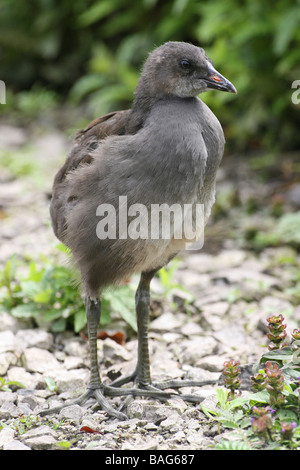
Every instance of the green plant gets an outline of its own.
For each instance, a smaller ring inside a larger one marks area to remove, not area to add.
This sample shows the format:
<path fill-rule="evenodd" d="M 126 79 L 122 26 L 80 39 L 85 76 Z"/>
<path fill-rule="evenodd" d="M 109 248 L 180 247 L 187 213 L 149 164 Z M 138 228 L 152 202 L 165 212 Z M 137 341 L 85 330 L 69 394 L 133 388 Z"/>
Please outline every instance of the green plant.
<path fill-rule="evenodd" d="M 2 377 L 0 377 L 0 391 L 11 391 L 11 386 L 15 386 L 19 388 L 26 388 L 22 383 L 15 381 L 9 381 Z"/>
<path fill-rule="evenodd" d="M 202 408 L 205 414 L 218 422 L 220 432 L 222 427 L 229 430 L 230 440 L 224 440 L 218 443 L 217 449 L 230 449 L 234 450 L 243 449 L 300 449 L 300 364 L 299 360 L 300 348 L 300 329 L 295 329 L 292 333 L 292 345 L 280 347 L 281 341 L 277 343 L 278 348 L 273 348 L 261 356 L 258 364 L 253 367 L 254 374 L 251 378 L 251 382 L 254 393 L 248 393 L 232 398 L 231 380 L 233 386 L 239 375 L 237 361 L 231 360 L 224 364 L 225 373 L 225 385 L 230 389 L 217 389 L 216 394 L 218 402 L 218 408 L 214 411 Z M 270 317 L 269 325 L 274 334 L 274 326 L 279 339 L 285 340 L 281 332 L 285 331 L 284 317 L 281 315 Z M 226 384 L 228 378 L 230 383 Z"/>
<path fill-rule="evenodd" d="M 270 362 L 272 361 L 267 361 L 265 365 L 266 366 L 265 371 L 266 376 L 265 387 L 268 392 L 270 396 L 269 401 L 270 405 L 280 405 L 285 402 L 285 395 L 282 393 L 284 388 L 284 378 L 282 372 L 277 364 Z"/>
<path fill-rule="evenodd" d="M 187 309 L 189 304 L 195 299 L 192 293 L 191 293 L 179 283 L 175 283 L 173 279 L 176 271 L 180 263 L 180 259 L 174 258 L 168 265 L 162 268 L 158 271 L 157 276 L 160 282 L 160 285 L 162 289 L 162 297 L 165 299 L 171 296 L 177 291 L 181 293 L 184 300 L 184 304 Z M 174 308 L 174 302 L 171 301 L 171 304 Z"/>
<path fill-rule="evenodd" d="M 240 372 L 239 363 L 239 362 L 232 359 L 229 361 L 225 361 L 223 367 L 223 375 L 225 376 L 224 383 L 225 387 L 229 389 L 230 390 L 229 399 L 233 399 L 235 395 L 236 390 L 240 389 L 241 383 L 239 377 Z"/>
<path fill-rule="evenodd" d="M 40 419 L 38 416 L 30 415 L 26 415 L 28 416 L 21 416 L 13 421 L 12 426 L 15 430 L 19 436 L 24 434 L 29 430 L 41 424 Z"/>
<path fill-rule="evenodd" d="M 283 323 L 284 318 L 281 313 L 280 315 L 276 316 L 274 315 L 267 318 L 269 332 L 267 336 L 270 341 L 268 348 L 269 350 L 273 350 L 278 349 L 283 347 L 283 342 L 285 339 L 287 335 L 286 330 L 286 324 Z"/>
<path fill-rule="evenodd" d="M 182 40 L 203 46 L 222 73 L 237 85 L 239 100 L 225 94 L 207 93 L 204 98 L 210 106 L 219 111 L 226 129 L 228 143 L 236 148 L 264 147 L 273 151 L 282 148 L 297 149 L 299 145 L 299 105 L 293 104 L 291 98 L 291 83 L 299 77 L 300 49 L 300 13 L 298 0 L 287 0 L 273 3 L 256 0 L 246 0 L 237 7 L 236 0 L 201 2 L 197 0 L 113 0 L 78 0 L 74 3 L 67 0 L 38 1 L 34 3 L 15 0 L 1 0 L 0 26 L 1 30 L 0 46 L 5 52 L 1 57 L 1 78 L 7 85 L 7 105 L 0 108 L 0 112 L 5 112 L 8 108 L 16 110 L 23 115 L 49 115 L 49 109 L 57 98 L 88 106 L 90 115 L 102 114 L 109 110 L 129 106 L 142 62 L 153 47 L 169 40 Z"/>
<path fill-rule="evenodd" d="M 42 256 L 39 262 L 31 260 L 25 262 L 13 256 L 6 263 L 0 275 L 0 301 L 10 312 L 15 317 L 32 321 L 37 325 L 49 328 L 54 332 L 62 331 L 69 327 L 73 328 L 75 332 L 81 331 L 86 326 L 86 318 L 83 300 L 77 288 L 73 271 L 67 267 L 58 265 Z M 132 328 L 136 330 L 136 324 L 134 302 L 134 293 L 132 288 L 129 284 L 112 291 L 108 291 L 103 295 L 101 325 L 109 324 L 111 312 L 119 313 Z M 59 250 L 66 250 L 63 246 L 59 245 Z"/>
<path fill-rule="evenodd" d="M 250 419 L 252 424 L 252 429 L 255 434 L 259 435 L 259 437 L 272 439 L 271 430 L 273 425 L 272 420 L 272 413 L 274 413 L 273 409 L 269 407 L 260 407 L 254 406 L 252 410 L 253 412 L 253 417 Z"/>
<path fill-rule="evenodd" d="M 274 221 L 273 225 L 267 230 L 264 231 L 258 230 L 253 239 L 253 244 L 255 248 L 261 249 L 267 246 L 271 246 L 288 245 L 293 247 L 298 248 L 300 244 L 300 210 L 299 212 L 283 214 L 279 219 Z"/>

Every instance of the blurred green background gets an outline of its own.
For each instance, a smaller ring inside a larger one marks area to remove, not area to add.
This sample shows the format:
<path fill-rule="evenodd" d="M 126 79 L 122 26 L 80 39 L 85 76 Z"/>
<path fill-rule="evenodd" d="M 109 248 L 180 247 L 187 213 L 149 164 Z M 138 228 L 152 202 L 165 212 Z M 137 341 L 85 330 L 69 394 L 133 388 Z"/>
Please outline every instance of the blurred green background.
<path fill-rule="evenodd" d="M 225 0 L 163 0 L 26 0 L 2 0 L 0 7 L 0 79 L 5 82 L 7 89 L 6 106 L 0 106 L 0 119 L 18 119 L 54 124 L 61 128 L 84 125 L 87 121 L 112 110 L 130 107 L 140 68 L 148 53 L 155 47 L 169 40 L 187 41 L 204 48 L 220 72 L 233 82 L 238 90 L 238 96 L 212 92 L 201 96 L 215 112 L 225 128 L 228 145 L 226 151 L 240 151 L 261 149 L 276 152 L 300 149 L 300 106 L 292 103 L 292 82 L 300 78 L 300 0 Z M 63 116 L 56 111 L 63 108 Z"/>

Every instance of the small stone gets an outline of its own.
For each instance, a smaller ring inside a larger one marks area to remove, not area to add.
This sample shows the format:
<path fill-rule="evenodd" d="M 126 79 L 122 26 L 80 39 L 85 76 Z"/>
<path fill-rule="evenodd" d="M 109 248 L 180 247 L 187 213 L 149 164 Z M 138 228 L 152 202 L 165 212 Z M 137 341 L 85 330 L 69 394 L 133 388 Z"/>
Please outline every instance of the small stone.
<path fill-rule="evenodd" d="M 59 414 L 59 418 L 65 418 L 68 420 L 79 424 L 81 418 L 82 418 L 84 410 L 78 405 L 69 405 L 71 406 L 67 406 L 61 410 Z"/>
<path fill-rule="evenodd" d="M 57 392 L 59 393 L 70 392 L 75 390 L 84 389 L 88 380 L 89 372 L 87 369 L 76 369 L 69 371 L 61 368 L 57 370 L 52 370 L 46 375 L 51 378 L 52 378 L 55 383 Z"/>
<path fill-rule="evenodd" d="M 194 448 L 196 449 L 200 447 L 203 438 L 203 434 L 202 431 L 198 430 L 199 431 L 191 430 L 187 433 L 186 438 L 187 442 Z"/>
<path fill-rule="evenodd" d="M 1 331 L 0 334 L 0 353 L 7 352 L 7 351 L 14 352 L 16 349 L 16 344 L 15 335 L 10 331 Z"/>
<path fill-rule="evenodd" d="M 32 410 L 33 410 L 42 403 L 43 403 L 43 400 L 42 399 L 35 396 L 33 394 L 33 391 L 29 391 L 32 392 L 31 394 L 27 394 L 23 395 L 24 394 L 18 394 L 18 406 L 20 407 L 22 403 L 22 405 L 26 404 L 32 412 Z"/>
<path fill-rule="evenodd" d="M 197 367 L 204 369 L 211 372 L 221 372 L 223 368 L 224 361 L 227 360 L 227 356 L 221 356 L 209 355 L 211 356 L 206 356 L 197 362 Z"/>
<path fill-rule="evenodd" d="M 1 144 L 2 148 L 8 148 L 6 149 L 15 148 L 23 145 L 26 143 L 27 137 L 26 133 L 24 129 L 20 127 L 17 127 L 6 124 L 1 124 L 0 126 L 1 140 Z"/>
<path fill-rule="evenodd" d="M 150 327 L 151 331 L 160 331 L 158 332 L 167 331 L 172 331 L 182 326 L 183 322 L 186 318 L 186 316 L 182 314 L 176 314 L 176 315 L 171 312 L 165 312 L 156 319 L 151 322 Z"/>
<path fill-rule="evenodd" d="M 185 401 L 181 398 L 179 397 L 176 397 L 168 399 L 167 404 L 175 410 L 176 410 L 179 415 L 182 415 L 185 410 L 187 409 L 187 405 Z"/>
<path fill-rule="evenodd" d="M 35 450 L 53 450 L 58 448 L 57 446 L 57 442 L 54 437 L 50 435 L 47 435 L 43 436 L 39 436 L 30 438 L 25 441 L 26 445 Z"/>
<path fill-rule="evenodd" d="M 201 404 L 201 409 L 206 409 L 213 412 L 218 411 L 218 406 L 217 408 L 218 400 L 216 396 L 217 395 L 210 395 L 203 400 Z"/>
<path fill-rule="evenodd" d="M 28 404 L 26 403 L 19 403 L 17 409 L 18 407 L 18 415 L 27 416 L 32 414 L 32 410 Z"/>
<path fill-rule="evenodd" d="M 12 417 L 17 417 L 19 413 L 18 410 L 17 406 L 14 403 L 10 402 L 4 402 L 1 407 L 0 410 L 0 419 L 9 419 Z"/>
<path fill-rule="evenodd" d="M 167 430 L 171 432 L 177 432 L 181 426 L 182 426 L 183 422 L 178 413 L 173 413 L 175 414 L 172 414 L 167 418 L 160 423 L 160 428 L 164 430 Z"/>
<path fill-rule="evenodd" d="M 135 418 L 144 419 L 157 425 L 159 424 L 168 417 L 173 414 L 174 414 L 174 410 L 171 406 L 167 406 L 162 404 L 158 405 L 147 400 L 135 399 L 127 405 L 127 414 L 129 418 Z"/>
<path fill-rule="evenodd" d="M 106 362 L 108 358 L 112 363 L 113 363 L 126 361 L 131 359 L 131 355 L 130 354 L 126 349 L 125 347 L 120 345 L 110 338 L 106 338 L 103 342 L 103 355 Z"/>
<path fill-rule="evenodd" d="M 23 367 L 19 367 L 15 366 L 10 368 L 7 373 L 8 380 L 21 383 L 22 384 L 27 388 L 31 389 L 35 389 L 36 388 L 38 383 L 39 383 L 40 378 L 39 374 L 33 374 L 26 371 Z"/>
<path fill-rule="evenodd" d="M 44 349 L 50 349 L 53 344 L 53 335 L 41 329 L 24 329 L 17 332 L 16 337 L 17 340 L 24 344 L 24 348 L 29 348 L 34 347 Z"/>
<path fill-rule="evenodd" d="M 14 392 L 10 392 L 0 391 L 0 405 L 1 405 L 5 402 L 10 402 L 15 403 L 17 399 L 17 394 Z"/>
<path fill-rule="evenodd" d="M 232 348 L 236 348 L 247 343 L 247 336 L 245 330 L 240 325 L 230 324 L 232 325 L 225 326 L 218 331 L 214 333 L 214 337 L 224 345 Z"/>
<path fill-rule="evenodd" d="M 158 428 L 154 423 L 150 422 L 148 423 L 144 426 L 144 430 L 145 429 L 148 431 L 156 431 Z"/>
<path fill-rule="evenodd" d="M 24 350 L 21 360 L 25 368 L 29 372 L 39 372 L 43 374 L 45 373 L 49 373 L 50 371 L 62 369 L 61 365 L 54 357 L 49 351 L 39 348 L 33 347 Z"/>
<path fill-rule="evenodd" d="M 188 322 L 183 325 L 182 326 L 180 331 L 181 333 L 182 334 L 188 337 L 189 337 L 202 334 L 203 333 L 203 329 L 199 324 L 189 321 L 191 322 Z"/>
<path fill-rule="evenodd" d="M 0 376 L 4 376 L 7 372 L 10 366 L 15 365 L 16 365 L 17 361 L 17 356 L 12 352 L 4 352 L 0 354 Z"/>
<path fill-rule="evenodd" d="M 210 355 L 216 353 L 218 346 L 216 340 L 210 336 L 202 336 L 196 338 L 190 339 L 182 342 L 180 346 L 181 348 L 181 352 L 180 359 L 183 364 L 195 365 L 198 361 L 200 359 L 204 356 Z"/>
<path fill-rule="evenodd" d="M 67 356 L 64 361 L 64 366 L 65 366 L 67 370 L 77 369 L 85 366 L 84 365 L 82 358 L 74 356 Z"/>
<path fill-rule="evenodd" d="M 65 341 L 64 342 L 64 352 L 69 355 L 84 358 L 88 355 L 87 344 L 88 343 L 83 343 L 82 339 L 80 338 L 72 338 Z"/>
<path fill-rule="evenodd" d="M 294 309 L 293 305 L 288 301 L 287 300 L 278 298 L 274 296 L 265 296 L 260 302 L 260 306 L 261 310 L 265 312 L 265 317 L 267 317 L 272 314 L 278 314 L 278 312 L 283 314 L 283 315 L 292 313 Z"/>
<path fill-rule="evenodd" d="M 229 309 L 230 305 L 228 302 L 222 301 L 217 302 L 211 303 L 207 305 L 206 304 L 203 310 L 208 315 L 215 315 L 223 317 L 227 312 Z"/>
<path fill-rule="evenodd" d="M 6 444 L 14 439 L 15 431 L 12 429 L 8 427 L 9 428 L 5 428 L 1 429 L 0 434 L 0 448 L 1 448 Z"/>
<path fill-rule="evenodd" d="M 37 450 L 50 450 L 57 449 L 57 433 L 51 428 L 49 426 L 43 425 L 28 431 L 20 437 L 21 442 L 32 449 Z"/>
<path fill-rule="evenodd" d="M 185 439 L 185 435 L 184 431 L 180 430 L 181 431 L 176 432 L 173 437 L 173 440 L 176 441 L 180 442 L 181 441 L 184 439 Z"/>
<path fill-rule="evenodd" d="M 30 450 L 32 449 L 21 442 L 17 440 L 13 440 L 7 443 L 3 446 L 3 450 L 9 450 L 13 451 L 22 450 L 20 451 L 26 450 Z"/>
<path fill-rule="evenodd" d="M 17 333 L 20 330 L 28 326 L 29 325 L 25 322 L 19 319 L 15 318 L 10 314 L 6 312 L 0 310 L 0 332 L 4 332 L 9 331 L 13 333 Z M 0 308 L 1 310 L 1 305 Z"/>

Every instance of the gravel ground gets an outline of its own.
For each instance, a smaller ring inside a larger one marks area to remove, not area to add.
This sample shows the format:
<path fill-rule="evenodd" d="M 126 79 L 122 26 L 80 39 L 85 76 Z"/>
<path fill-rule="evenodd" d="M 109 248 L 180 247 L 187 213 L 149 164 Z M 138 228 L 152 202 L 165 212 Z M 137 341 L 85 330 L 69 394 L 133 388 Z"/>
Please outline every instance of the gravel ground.
<path fill-rule="evenodd" d="M 209 421 L 202 410 L 202 406 L 212 410 L 216 405 L 215 390 L 218 385 L 187 389 L 180 389 L 182 393 L 196 393 L 204 399 L 199 405 L 185 403 L 179 396 L 162 403 L 152 399 L 136 398 L 129 402 L 126 409 L 128 420 L 121 422 L 107 416 L 103 411 L 92 410 L 92 401 L 82 408 L 77 405 L 66 407 L 57 415 L 41 417 L 37 414 L 40 410 L 77 396 L 84 390 L 89 374 L 88 346 L 85 338 L 69 332 L 55 335 L 39 328 L 33 328 L 9 315 L 0 304 L 0 376 L 9 381 L 20 381 L 26 388 L 11 387 L 12 391 L 0 391 L 0 449 L 8 450 L 55 449 L 66 446 L 72 449 L 141 450 L 211 450 L 220 439 L 226 438 L 226 433 L 220 433 L 216 424 Z M 286 247 L 266 249 L 259 256 L 233 241 L 228 234 L 228 226 L 235 227 L 237 222 L 224 221 L 208 227 L 204 249 L 200 252 L 189 251 L 183 254 L 173 281 L 184 287 L 195 298 L 186 308 L 184 291 L 173 289 L 163 300 L 161 286 L 156 278 L 153 283 L 153 319 L 150 325 L 150 349 L 152 376 L 154 380 L 170 378 L 211 379 L 218 381 L 224 361 L 233 358 L 239 360 L 243 367 L 254 363 L 266 349 L 266 318 L 270 313 L 289 312 L 289 332 L 299 325 L 300 311 L 284 293 L 291 281 L 274 261 L 281 256 Z M 59 133 L 37 135 L 31 148 L 32 159 L 47 161 L 47 177 L 36 186 L 27 178 L 12 178 L 10 172 L 2 173 L 0 184 L 1 211 L 6 214 L 2 217 L 0 260 L 2 264 L 13 252 L 22 255 L 40 253 L 50 256 L 56 242 L 49 224 L 48 209 L 48 198 L 54 173 L 63 160 L 68 143 Z M 110 338 L 98 341 L 100 369 L 104 383 L 109 383 L 112 377 L 131 372 L 135 366 L 137 342 L 132 334 L 123 347 Z M 24 130 L 6 127 L 6 148 L 20 151 L 28 145 L 28 137 Z M 227 187 L 229 170 L 220 169 L 218 189 Z M 246 191 L 256 192 L 258 188 L 250 182 Z M 111 402 L 117 407 L 121 405 L 121 399 L 115 397 Z M 118 321 L 108 327 L 113 331 L 121 326 Z M 57 389 L 51 392 L 47 384 L 55 383 Z M 245 194 L 246 189 L 242 183 L 240 193 Z"/>

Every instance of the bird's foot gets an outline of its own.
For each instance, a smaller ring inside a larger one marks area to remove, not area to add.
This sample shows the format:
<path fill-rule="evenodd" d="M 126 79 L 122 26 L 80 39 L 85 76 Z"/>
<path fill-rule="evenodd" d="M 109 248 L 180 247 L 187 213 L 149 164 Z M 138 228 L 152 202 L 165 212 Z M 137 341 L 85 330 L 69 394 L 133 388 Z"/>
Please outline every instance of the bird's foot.
<path fill-rule="evenodd" d="M 171 379 L 166 381 L 153 383 L 153 386 L 157 389 L 162 391 L 168 389 L 180 389 L 186 387 L 201 387 L 207 385 L 216 385 L 219 380 L 173 380 Z M 178 396 L 182 399 L 187 402 L 196 403 L 200 403 L 204 398 L 200 396 L 191 394 L 186 394 L 176 393 L 178 394 L 173 393 L 172 396 Z"/>
<path fill-rule="evenodd" d="M 109 416 L 114 417 L 120 420 L 127 420 L 126 414 L 114 408 L 104 396 L 114 397 L 121 396 L 126 397 L 125 401 L 121 404 L 121 410 L 129 403 L 129 400 L 137 396 L 147 397 L 156 399 L 160 401 L 165 401 L 172 398 L 179 397 L 187 402 L 196 403 L 203 401 L 203 397 L 191 394 L 182 394 L 171 390 L 187 387 L 196 387 L 211 384 L 216 384 L 216 381 L 211 380 L 201 381 L 170 380 L 156 383 L 139 383 L 135 372 L 130 375 L 116 380 L 109 386 L 102 384 L 98 389 L 88 388 L 86 392 L 76 399 L 65 403 L 60 406 L 43 410 L 39 414 L 43 416 L 59 412 L 64 408 L 75 404 L 82 405 L 93 397 L 96 401 L 95 407 L 99 407 L 106 412 Z M 121 387 L 126 383 L 133 381 L 133 387 Z"/>
<path fill-rule="evenodd" d="M 112 382 L 110 386 L 106 387 L 107 395 L 116 396 L 126 395 L 151 397 L 163 401 L 175 397 L 179 397 L 188 402 L 197 403 L 203 401 L 203 398 L 197 395 L 189 394 L 183 394 L 176 392 L 169 391 L 167 392 L 164 390 L 172 390 L 187 387 L 199 387 L 207 385 L 216 384 L 218 380 L 204 380 L 200 381 L 182 380 L 169 380 L 161 382 L 151 383 L 150 382 L 145 384 L 139 382 L 136 370 L 130 375 L 119 378 Z M 132 388 L 122 388 L 122 385 L 133 381 L 134 387 Z"/>
<path fill-rule="evenodd" d="M 126 420 L 127 416 L 123 413 L 113 408 L 109 402 L 104 396 L 106 389 L 106 387 L 102 385 L 100 388 L 94 389 L 88 388 L 85 393 L 76 399 L 71 401 L 67 402 L 60 406 L 43 410 L 39 413 L 41 416 L 45 416 L 49 414 L 58 413 L 65 407 L 77 404 L 82 406 L 86 401 L 92 397 L 96 399 L 97 404 L 100 408 L 108 413 L 108 415 L 119 419 L 120 420 Z"/>

